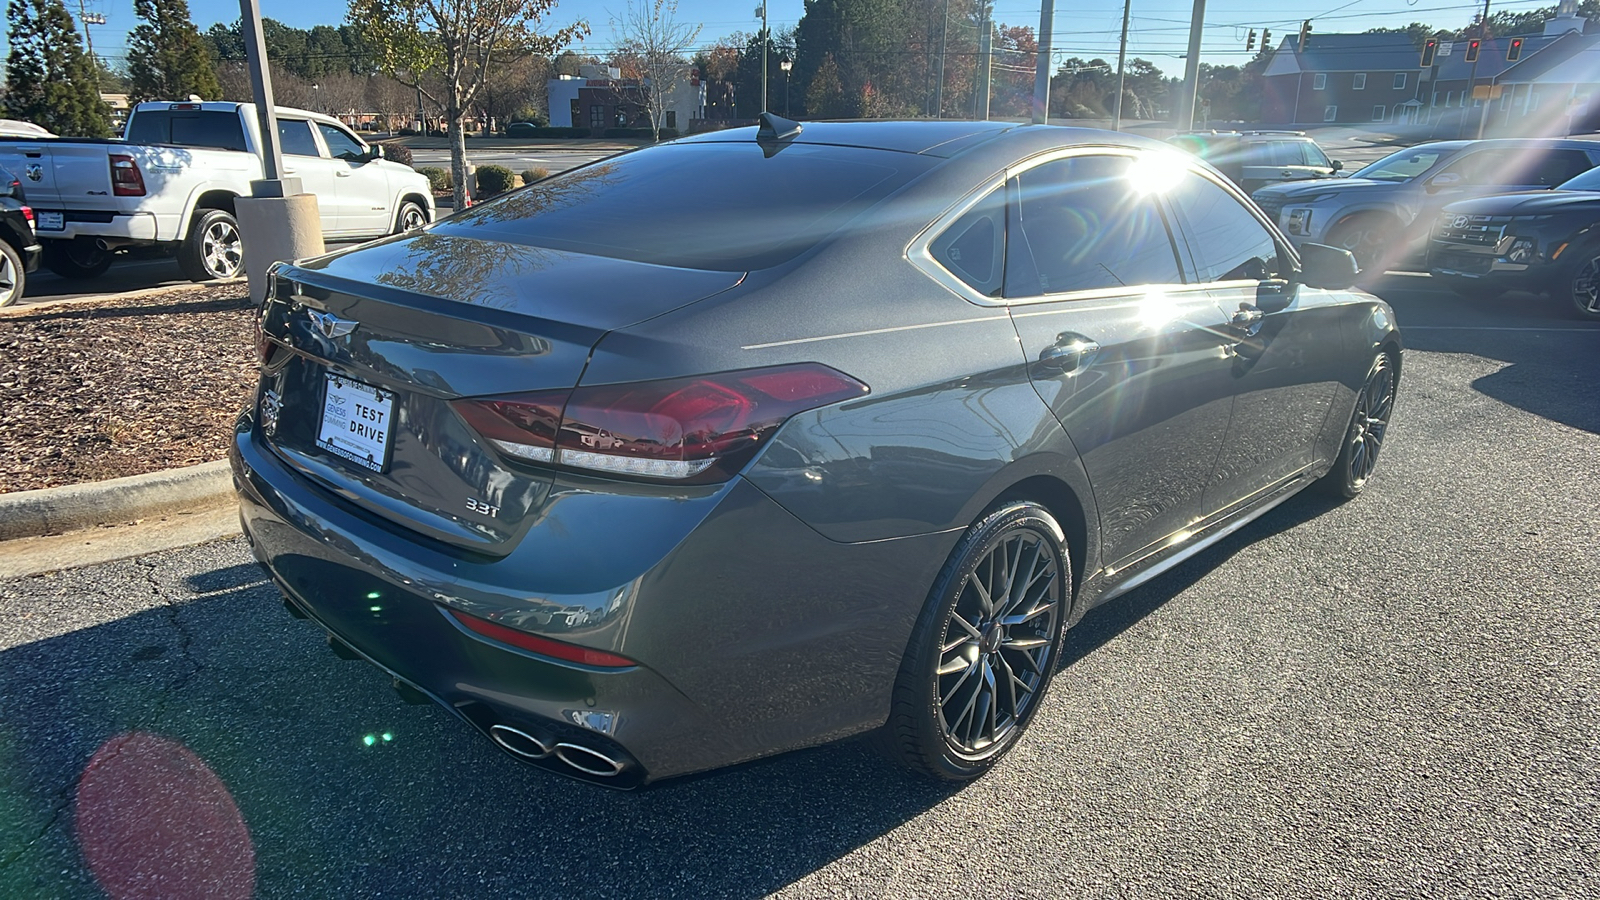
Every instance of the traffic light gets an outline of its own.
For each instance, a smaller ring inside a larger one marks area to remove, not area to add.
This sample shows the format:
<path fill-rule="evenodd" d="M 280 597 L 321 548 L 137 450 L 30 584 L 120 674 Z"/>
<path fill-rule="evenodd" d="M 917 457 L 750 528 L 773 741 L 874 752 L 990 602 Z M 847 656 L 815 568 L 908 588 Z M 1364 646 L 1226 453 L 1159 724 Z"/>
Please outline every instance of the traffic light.
<path fill-rule="evenodd" d="M 1248 35 L 1246 47 L 1247 52 L 1255 49 L 1256 33 L 1254 29 L 1251 29 Z"/>
<path fill-rule="evenodd" d="M 1475 62 L 1478 60 L 1481 43 L 1481 39 L 1471 39 L 1468 43 L 1464 58 L 1465 62 Z"/>
<path fill-rule="evenodd" d="M 1270 37 L 1271 33 L 1269 29 L 1263 29 L 1261 39 L 1261 46 L 1264 51 L 1271 49 L 1271 44 Z"/>
<path fill-rule="evenodd" d="M 1523 43 L 1523 38 L 1515 38 L 1510 41 L 1508 46 L 1506 58 L 1507 62 L 1514 62 L 1520 59 Z"/>
<path fill-rule="evenodd" d="M 1425 42 L 1422 51 L 1420 64 L 1422 68 L 1428 68 L 1434 65 L 1439 42 L 1435 39 L 1430 39 Z"/>
<path fill-rule="evenodd" d="M 1298 48 L 1302 53 L 1306 50 L 1308 39 L 1312 32 L 1312 24 L 1310 19 L 1303 21 L 1299 34 Z"/>

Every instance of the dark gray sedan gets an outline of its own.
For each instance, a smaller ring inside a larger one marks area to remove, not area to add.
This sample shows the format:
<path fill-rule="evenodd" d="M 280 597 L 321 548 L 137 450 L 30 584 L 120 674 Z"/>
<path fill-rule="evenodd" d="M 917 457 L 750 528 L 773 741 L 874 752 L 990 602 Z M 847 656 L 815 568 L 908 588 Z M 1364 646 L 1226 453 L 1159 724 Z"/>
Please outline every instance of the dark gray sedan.
<path fill-rule="evenodd" d="M 1350 287 L 1356 268 L 1347 252 L 1310 244 L 1298 255 L 1242 194 L 1201 162 L 1153 142 L 1102 131 L 993 123 L 792 123 L 770 117 L 764 126 L 690 138 L 575 169 L 408 234 L 274 271 L 262 317 L 258 398 L 239 420 L 233 456 L 246 535 L 296 613 L 321 625 L 335 651 L 382 667 L 405 699 L 442 704 L 516 757 L 559 773 L 622 788 L 866 732 L 908 767 L 945 780 L 976 778 L 1014 744 L 1043 699 L 1067 630 L 1092 607 L 1151 579 L 1314 483 L 1351 498 L 1367 484 L 1388 426 L 1401 365 L 1401 339 L 1387 305 Z"/>

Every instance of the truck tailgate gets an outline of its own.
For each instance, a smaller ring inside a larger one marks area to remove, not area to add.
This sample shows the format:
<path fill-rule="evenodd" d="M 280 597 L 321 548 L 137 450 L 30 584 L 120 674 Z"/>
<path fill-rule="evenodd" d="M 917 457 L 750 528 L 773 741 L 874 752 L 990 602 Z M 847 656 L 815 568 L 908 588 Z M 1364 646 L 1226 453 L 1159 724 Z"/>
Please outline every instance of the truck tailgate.
<path fill-rule="evenodd" d="M 21 181 L 29 203 L 37 209 L 76 210 L 114 210 L 108 156 L 114 146 L 104 141 L 46 140 L 0 141 L 0 166 L 10 170 Z"/>

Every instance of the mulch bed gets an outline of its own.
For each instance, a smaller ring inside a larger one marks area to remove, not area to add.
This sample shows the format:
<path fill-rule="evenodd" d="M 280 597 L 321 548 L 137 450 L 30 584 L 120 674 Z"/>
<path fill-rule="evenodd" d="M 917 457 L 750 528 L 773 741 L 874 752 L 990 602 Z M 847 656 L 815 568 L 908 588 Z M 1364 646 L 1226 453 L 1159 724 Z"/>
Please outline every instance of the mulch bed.
<path fill-rule="evenodd" d="M 167 293 L 0 315 L 0 493 L 100 480 L 223 459 L 235 416 L 248 401 L 255 382 L 254 311 L 243 283 L 178 290 Z"/>

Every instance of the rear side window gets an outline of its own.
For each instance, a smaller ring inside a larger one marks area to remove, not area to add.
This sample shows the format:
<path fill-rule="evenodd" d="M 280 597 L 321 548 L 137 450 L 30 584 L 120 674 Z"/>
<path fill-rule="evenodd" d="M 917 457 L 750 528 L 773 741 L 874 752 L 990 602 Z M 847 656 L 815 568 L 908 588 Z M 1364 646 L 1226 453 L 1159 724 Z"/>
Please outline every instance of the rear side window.
<path fill-rule="evenodd" d="M 1576 150 L 1555 150 L 1544 155 L 1535 169 L 1531 183 L 1549 187 L 1554 187 L 1590 169 L 1593 165 L 1586 153 Z"/>
<path fill-rule="evenodd" d="M 1179 183 L 1166 194 L 1176 213 L 1191 254 L 1199 283 L 1281 278 L 1284 268 L 1277 243 L 1269 230 L 1239 201 L 1219 186 L 1197 173 L 1185 173 Z"/>
<path fill-rule="evenodd" d="M 816 245 L 939 161 L 915 155 L 857 148 L 793 143 L 778 148 L 770 156 L 755 142 L 668 144 L 619 156 L 557 175 L 444 219 L 432 231 L 681 267 L 742 272 L 778 265 Z"/>
<path fill-rule="evenodd" d="M 126 138 L 129 142 L 148 144 L 158 143 L 241 151 L 246 149 L 242 123 L 237 113 L 232 111 L 180 110 L 136 111 L 130 122 Z"/>
<path fill-rule="evenodd" d="M 319 157 L 320 153 L 310 128 L 310 123 L 305 120 L 285 119 L 279 118 L 277 124 L 280 140 L 281 150 L 284 154 L 304 156 Z"/>
<path fill-rule="evenodd" d="M 1005 191 L 997 188 L 988 195 L 942 233 L 930 244 L 930 252 L 943 267 L 984 296 L 995 297 L 1000 295 L 1002 285 L 1005 224 Z"/>
<path fill-rule="evenodd" d="M 1019 298 L 1066 292 L 1181 283 L 1176 253 L 1163 217 L 1152 195 L 1140 192 L 1128 177 L 1131 160 L 1125 157 L 1087 156 L 1058 160 L 1029 169 L 1010 181 L 1011 221 L 1006 249 L 1006 296 Z"/>

